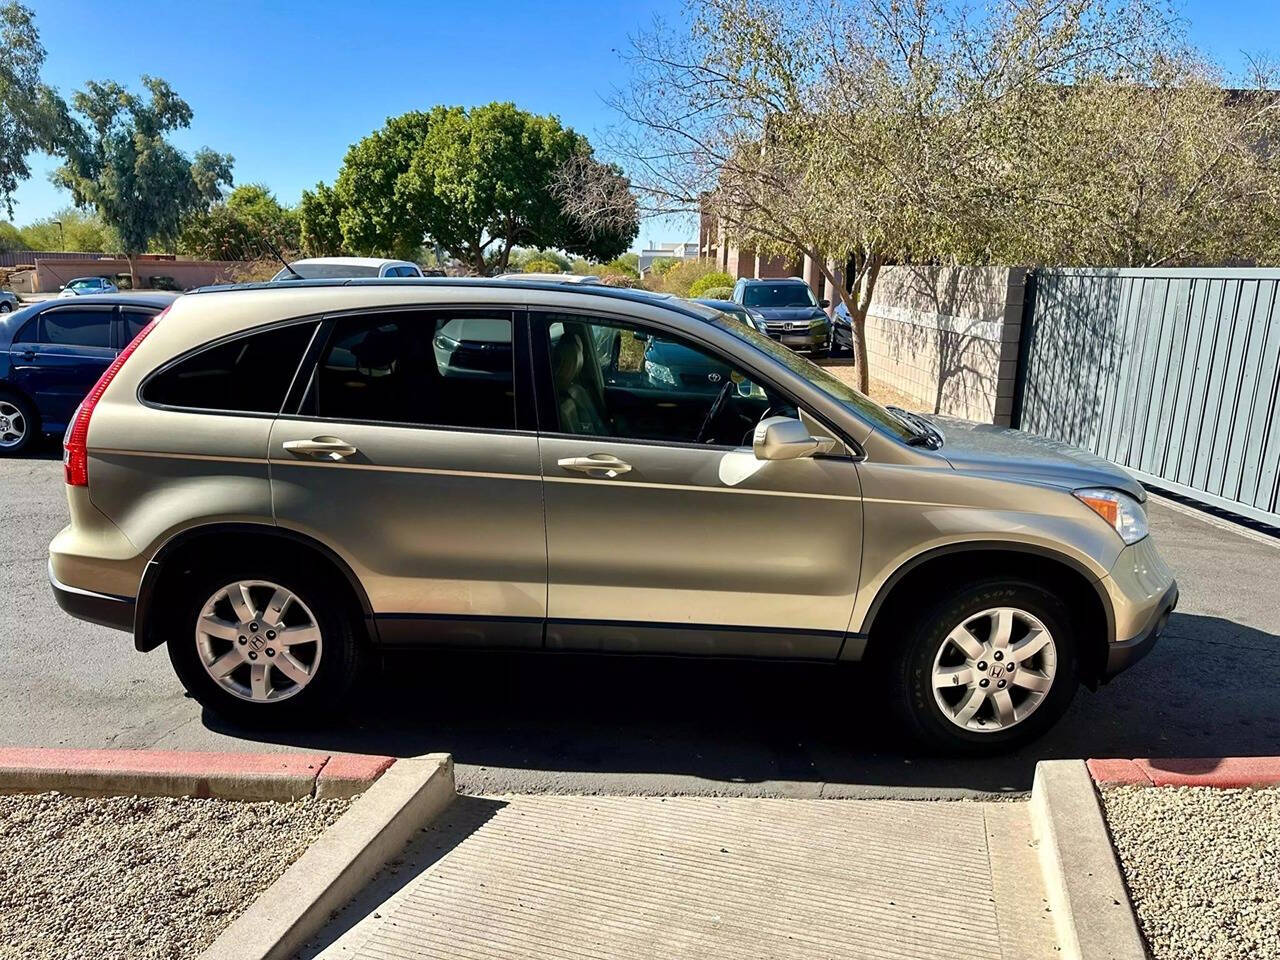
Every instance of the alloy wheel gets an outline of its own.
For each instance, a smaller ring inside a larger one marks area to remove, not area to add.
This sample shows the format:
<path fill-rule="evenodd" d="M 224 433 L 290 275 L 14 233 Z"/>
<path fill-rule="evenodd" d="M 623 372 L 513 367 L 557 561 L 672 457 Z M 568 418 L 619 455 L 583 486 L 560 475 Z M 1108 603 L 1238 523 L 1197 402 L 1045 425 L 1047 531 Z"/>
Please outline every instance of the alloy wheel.
<path fill-rule="evenodd" d="M 1008 729 L 1020 723 L 1041 706 L 1053 685 L 1057 664 L 1057 652 L 1054 640 L 1042 621 L 1026 611 L 1012 607 L 997 607 L 969 616 L 946 635 L 933 661 L 932 686 L 936 704 L 951 723 L 970 731 L 990 733 Z"/>
<path fill-rule="evenodd" d="M 207 673 L 222 689 L 243 700 L 255 702 L 277 702 L 296 695 L 309 684 L 321 662 L 323 643 L 318 621 L 308 606 L 288 589 L 268 581 L 248 580 L 231 583 L 215 592 L 204 605 L 196 621 L 195 640 L 200 660 Z"/>
<path fill-rule="evenodd" d="M 9 448 L 18 446 L 22 443 L 28 430 L 28 426 L 25 414 L 14 404 L 6 400 L 0 400 L 0 448 Z"/>

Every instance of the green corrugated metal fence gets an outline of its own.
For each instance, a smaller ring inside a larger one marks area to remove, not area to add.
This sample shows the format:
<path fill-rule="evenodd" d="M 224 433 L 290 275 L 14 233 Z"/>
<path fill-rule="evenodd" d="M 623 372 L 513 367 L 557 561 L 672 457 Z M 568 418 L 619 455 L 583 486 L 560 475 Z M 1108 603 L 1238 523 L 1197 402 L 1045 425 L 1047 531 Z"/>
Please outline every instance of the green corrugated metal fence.
<path fill-rule="evenodd" d="M 1035 272 L 1033 307 L 1024 321 L 1019 425 L 1023 429 L 1084 447 L 1125 467 L 1147 482 L 1264 522 L 1280 525 L 1280 402 L 1280 269 L 1074 269 Z"/>

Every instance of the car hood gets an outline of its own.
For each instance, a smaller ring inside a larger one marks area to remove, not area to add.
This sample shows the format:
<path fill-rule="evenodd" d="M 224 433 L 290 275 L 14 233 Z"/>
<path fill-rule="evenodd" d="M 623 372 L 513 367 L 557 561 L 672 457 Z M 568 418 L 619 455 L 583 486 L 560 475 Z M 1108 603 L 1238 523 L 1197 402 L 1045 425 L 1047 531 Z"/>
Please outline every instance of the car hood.
<path fill-rule="evenodd" d="M 1083 449 L 1015 429 L 932 415 L 927 418 L 941 429 L 945 437 L 945 443 L 939 452 L 958 470 L 1017 475 L 1071 489 L 1089 486 L 1106 487 L 1123 491 L 1141 502 L 1147 498 L 1142 486 L 1127 472 L 1114 464 Z"/>
<path fill-rule="evenodd" d="M 767 321 L 799 321 L 820 318 L 827 319 L 825 312 L 819 307 L 747 307 L 763 316 Z"/>

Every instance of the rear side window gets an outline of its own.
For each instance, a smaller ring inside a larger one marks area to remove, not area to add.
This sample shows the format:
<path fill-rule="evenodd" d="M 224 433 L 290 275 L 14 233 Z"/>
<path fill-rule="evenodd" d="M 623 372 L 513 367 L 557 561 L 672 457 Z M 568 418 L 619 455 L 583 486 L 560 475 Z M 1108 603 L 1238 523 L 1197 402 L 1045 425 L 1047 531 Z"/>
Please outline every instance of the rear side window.
<path fill-rule="evenodd" d="M 515 428 L 512 328 L 510 312 L 453 314 L 432 312 L 428 314 L 408 313 L 341 318 L 336 323 L 329 343 L 319 362 L 304 405 L 304 413 L 326 419 L 474 428 Z"/>
<path fill-rule="evenodd" d="M 41 329 L 40 342 L 54 345 L 98 347 L 110 347 L 112 311 L 108 310 L 89 311 L 61 309 L 45 311 L 40 318 Z"/>
<path fill-rule="evenodd" d="M 254 413 L 278 413 L 315 327 L 315 323 L 301 323 L 244 336 L 210 347 L 184 359 L 148 380 L 143 386 L 142 397 L 148 403 L 193 409 Z"/>

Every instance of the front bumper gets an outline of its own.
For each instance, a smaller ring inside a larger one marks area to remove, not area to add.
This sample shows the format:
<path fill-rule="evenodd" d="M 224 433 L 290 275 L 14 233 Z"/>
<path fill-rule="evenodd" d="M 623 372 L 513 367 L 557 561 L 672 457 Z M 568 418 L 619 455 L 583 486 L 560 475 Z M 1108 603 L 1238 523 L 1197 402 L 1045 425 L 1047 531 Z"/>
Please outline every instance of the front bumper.
<path fill-rule="evenodd" d="M 1122 550 L 1109 574 L 1100 581 L 1110 597 L 1113 616 L 1113 641 L 1109 644 L 1102 673 L 1102 680 L 1109 679 L 1139 660 L 1149 652 L 1164 629 L 1179 597 L 1178 587 L 1171 571 L 1163 560 L 1150 536 Z"/>
<path fill-rule="evenodd" d="M 76 618 L 111 628 L 132 632 L 134 628 L 134 618 L 136 602 L 134 598 L 99 593 L 67 585 L 56 579 L 50 562 L 48 574 L 54 598 L 61 609 Z"/>
<path fill-rule="evenodd" d="M 792 349 L 799 350 L 814 350 L 825 349 L 829 343 L 829 333 L 826 329 L 801 332 L 780 332 L 770 331 L 769 336 L 773 339 Z"/>
<path fill-rule="evenodd" d="M 1109 680 L 1137 662 L 1149 653 L 1166 627 L 1169 619 L 1178 602 L 1179 592 L 1175 582 L 1169 588 L 1154 612 L 1152 622 L 1141 634 L 1129 640 L 1112 643 L 1109 649 L 1103 675 L 1103 681 Z"/>

